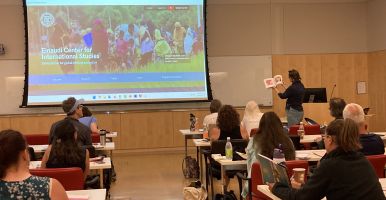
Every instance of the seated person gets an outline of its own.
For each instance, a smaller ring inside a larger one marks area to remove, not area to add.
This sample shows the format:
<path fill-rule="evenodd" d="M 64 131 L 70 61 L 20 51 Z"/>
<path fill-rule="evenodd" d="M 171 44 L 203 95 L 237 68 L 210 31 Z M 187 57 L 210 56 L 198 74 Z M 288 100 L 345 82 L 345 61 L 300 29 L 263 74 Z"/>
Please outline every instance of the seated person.
<path fill-rule="evenodd" d="M 367 125 L 365 121 L 365 115 L 363 109 L 360 105 L 353 103 L 347 104 L 343 111 L 343 115 L 344 119 L 351 119 L 356 122 L 357 125 L 359 129 L 360 137 L 359 139 L 362 147 L 360 150 L 364 155 L 372 155 L 383 154 L 385 153 L 385 149 L 383 141 L 379 135 L 374 134 L 367 131 Z"/>
<path fill-rule="evenodd" d="M 216 124 L 217 119 L 218 115 L 218 113 L 222 105 L 220 101 L 216 99 L 211 100 L 210 109 L 211 114 L 205 116 L 203 122 L 203 126 L 208 126 L 210 124 Z"/>
<path fill-rule="evenodd" d="M 211 140 L 227 140 L 227 137 L 230 137 L 232 139 L 243 139 L 248 140 L 249 136 L 245 128 L 241 127 L 240 124 L 240 117 L 236 110 L 230 105 L 225 105 L 223 106 L 222 106 L 218 114 L 217 123 L 217 127 L 212 129 L 211 136 Z"/>
<path fill-rule="evenodd" d="M 92 115 L 91 111 L 85 106 L 84 105 L 82 109 L 83 117 L 79 118 L 79 122 L 80 122 L 86 126 L 90 128 L 92 133 L 97 133 L 99 132 L 97 124 L 97 121 L 95 117 L 93 116 Z"/>
<path fill-rule="evenodd" d="M 334 120 L 339 119 L 343 119 L 343 111 L 346 105 L 346 102 L 341 98 L 331 98 L 329 102 L 329 108 L 330 114 L 333 118 L 334 116 Z M 321 138 L 317 138 L 316 141 L 319 149 L 324 149 L 324 143 L 322 138 L 320 137 Z"/>
<path fill-rule="evenodd" d="M 67 114 L 67 117 L 62 120 L 59 121 L 54 123 L 51 127 L 51 128 L 49 136 L 49 144 L 52 144 L 53 140 L 54 140 L 55 134 L 57 127 L 57 125 L 66 120 L 68 120 L 73 123 L 77 130 L 77 140 L 80 146 L 92 146 L 91 133 L 91 129 L 88 127 L 79 122 L 79 118 L 83 117 L 82 107 L 84 107 L 80 104 L 84 101 L 82 99 L 78 100 L 77 100 L 73 97 L 69 97 L 68 99 L 63 101 L 62 103 L 62 107 L 63 111 Z"/>
<path fill-rule="evenodd" d="M 89 172 L 89 153 L 87 149 L 80 147 L 76 140 L 77 136 L 77 132 L 73 124 L 70 120 L 64 120 L 57 124 L 57 127 L 55 133 L 55 140 L 48 147 L 43 156 L 41 166 L 43 168 L 59 168 L 74 167 L 78 167 L 82 169 L 84 174 L 84 178 L 86 179 Z"/>
<path fill-rule="evenodd" d="M 279 183 L 269 184 L 270 188 L 275 195 L 284 200 L 291 199 L 305 200 L 312 199 L 321 199 L 325 197 L 328 199 L 385 199 L 379 180 L 372 166 L 365 156 L 358 151 L 360 147 L 358 127 L 354 121 L 350 119 L 339 119 L 333 121 L 328 125 L 324 139 L 327 154 L 313 174 L 302 187 L 300 183 L 295 181 L 291 181 L 292 188 Z"/>
<path fill-rule="evenodd" d="M 329 107 L 330 115 L 336 119 L 343 119 L 343 111 L 346 105 L 346 102 L 341 98 L 331 98 L 329 102 Z"/>
<path fill-rule="evenodd" d="M 251 167 L 254 162 L 258 162 L 257 157 L 259 153 L 267 157 L 272 159 L 273 155 L 274 149 L 279 147 L 281 145 L 286 160 L 295 160 L 295 149 L 293 144 L 287 133 L 286 134 L 284 130 L 281 122 L 279 117 L 273 112 L 268 112 L 264 113 L 259 123 L 259 128 L 257 133 L 253 137 L 253 139 L 250 139 L 246 150 L 247 156 L 247 162 L 248 178 L 252 177 L 251 176 Z M 243 190 L 242 194 L 245 198 L 248 193 L 248 183 L 247 181 Z"/>
<path fill-rule="evenodd" d="M 38 199 L 50 199 L 67 200 L 68 198 L 66 193 L 62 185 L 56 179 L 45 177 L 32 176 L 29 171 L 29 154 L 26 146 L 28 146 L 24 137 L 20 132 L 12 130 L 5 130 L 0 132 L 0 199 Z"/>
<path fill-rule="evenodd" d="M 242 118 L 241 124 L 247 131 L 248 135 L 250 135 L 252 129 L 257 128 L 258 128 L 260 120 L 263 114 L 260 110 L 258 104 L 254 101 L 249 101 L 246 105 L 243 120 Z"/>

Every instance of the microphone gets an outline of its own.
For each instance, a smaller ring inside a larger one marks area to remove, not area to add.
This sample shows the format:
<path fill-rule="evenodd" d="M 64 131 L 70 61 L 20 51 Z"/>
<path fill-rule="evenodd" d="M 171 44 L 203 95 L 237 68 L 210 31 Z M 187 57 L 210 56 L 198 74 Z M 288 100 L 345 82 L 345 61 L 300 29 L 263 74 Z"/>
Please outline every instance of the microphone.
<path fill-rule="evenodd" d="M 336 86 L 336 84 L 334 84 L 332 91 L 330 95 L 330 100 L 331 100 L 334 90 Z"/>

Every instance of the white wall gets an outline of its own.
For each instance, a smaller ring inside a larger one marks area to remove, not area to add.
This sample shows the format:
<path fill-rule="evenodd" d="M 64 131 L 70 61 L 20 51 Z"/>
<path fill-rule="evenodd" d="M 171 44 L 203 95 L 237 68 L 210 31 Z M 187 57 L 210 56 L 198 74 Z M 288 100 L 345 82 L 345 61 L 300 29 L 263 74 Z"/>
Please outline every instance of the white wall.
<path fill-rule="evenodd" d="M 386 48 L 386 0 L 370 0 L 368 3 L 367 11 L 368 15 L 368 24 L 367 28 L 368 32 L 368 47 L 369 51 L 385 50 Z"/>

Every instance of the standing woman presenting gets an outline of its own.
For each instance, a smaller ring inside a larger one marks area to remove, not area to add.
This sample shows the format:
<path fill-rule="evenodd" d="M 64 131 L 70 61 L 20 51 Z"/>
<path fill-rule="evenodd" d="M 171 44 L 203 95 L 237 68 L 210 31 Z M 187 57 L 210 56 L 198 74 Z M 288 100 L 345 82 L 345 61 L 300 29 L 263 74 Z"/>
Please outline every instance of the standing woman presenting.
<path fill-rule="evenodd" d="M 301 79 L 300 75 L 298 71 L 294 69 L 293 69 L 289 71 L 289 78 L 292 84 L 287 88 L 285 89 L 284 85 L 282 85 L 285 90 L 284 93 L 280 92 L 278 88 L 274 88 L 278 95 L 281 99 L 287 99 L 285 108 L 286 110 L 287 119 L 288 123 L 288 127 L 291 127 L 293 125 L 298 124 L 302 121 L 304 113 L 303 110 L 302 103 L 305 91 L 304 85 L 301 83 Z"/>

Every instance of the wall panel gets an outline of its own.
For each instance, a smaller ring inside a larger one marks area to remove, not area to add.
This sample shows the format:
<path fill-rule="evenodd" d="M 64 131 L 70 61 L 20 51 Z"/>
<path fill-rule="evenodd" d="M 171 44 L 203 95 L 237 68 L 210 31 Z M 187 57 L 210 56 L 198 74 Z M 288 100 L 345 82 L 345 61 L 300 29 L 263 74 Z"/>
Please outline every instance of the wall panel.
<path fill-rule="evenodd" d="M 369 53 L 368 63 L 369 91 L 369 101 L 370 113 L 374 114 L 374 116 L 370 117 L 369 122 L 370 120 L 370 129 L 373 131 L 386 131 L 386 88 L 386 50 L 382 51 L 374 52 Z"/>
<path fill-rule="evenodd" d="M 364 94 L 358 95 L 356 91 L 356 85 L 357 81 L 368 81 L 367 74 L 367 54 L 361 53 L 357 53 L 355 54 L 332 54 L 298 55 L 279 55 L 273 56 L 273 74 L 282 74 L 285 82 L 288 86 L 290 83 L 288 79 L 288 70 L 293 69 L 297 69 L 302 77 L 302 81 L 306 88 L 309 87 L 325 87 L 327 91 L 327 97 L 329 100 L 334 84 L 337 85 L 332 96 L 344 98 L 348 102 L 356 102 L 367 108 L 368 103 L 368 95 Z M 305 111 L 305 116 L 316 120 L 321 123 L 328 122 L 332 119 L 329 115 L 328 104 L 303 104 Z M 279 116 L 285 116 L 285 100 L 280 100 L 274 91 L 274 111 L 278 113 Z"/>

